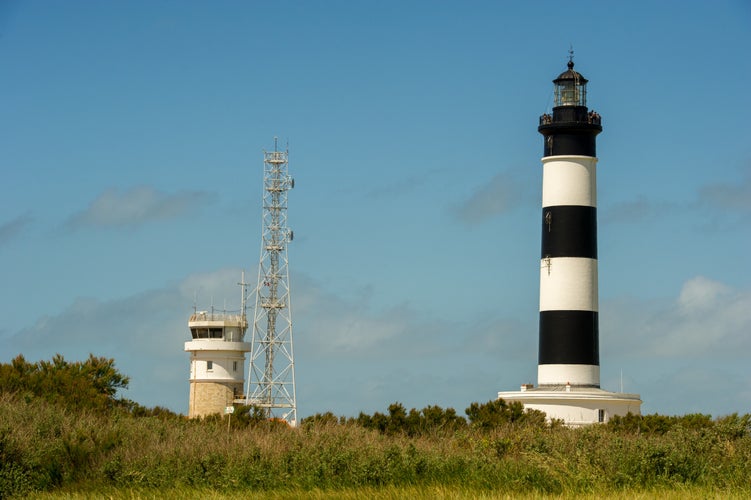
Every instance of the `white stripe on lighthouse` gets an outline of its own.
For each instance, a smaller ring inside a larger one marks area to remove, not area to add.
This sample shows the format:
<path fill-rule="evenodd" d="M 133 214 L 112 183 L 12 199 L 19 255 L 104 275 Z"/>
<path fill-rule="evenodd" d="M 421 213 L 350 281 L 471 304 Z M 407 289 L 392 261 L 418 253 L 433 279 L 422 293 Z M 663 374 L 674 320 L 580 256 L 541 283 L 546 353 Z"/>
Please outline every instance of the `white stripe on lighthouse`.
<path fill-rule="evenodd" d="M 540 311 L 557 310 L 573 310 L 598 311 L 598 287 L 597 260 L 588 258 L 568 257 L 559 257 L 557 258 L 543 259 L 540 276 Z"/>
<path fill-rule="evenodd" d="M 586 156 L 551 156 L 542 158 L 543 168 L 543 193 L 542 206 L 576 205 L 596 207 L 596 168 L 597 158 Z"/>
<path fill-rule="evenodd" d="M 561 385 L 570 384 L 574 386 L 589 386 L 595 383 L 599 386 L 600 374 L 600 367 L 596 365 L 568 364 L 543 364 L 538 366 L 538 385 L 542 386 L 549 385 Z"/>

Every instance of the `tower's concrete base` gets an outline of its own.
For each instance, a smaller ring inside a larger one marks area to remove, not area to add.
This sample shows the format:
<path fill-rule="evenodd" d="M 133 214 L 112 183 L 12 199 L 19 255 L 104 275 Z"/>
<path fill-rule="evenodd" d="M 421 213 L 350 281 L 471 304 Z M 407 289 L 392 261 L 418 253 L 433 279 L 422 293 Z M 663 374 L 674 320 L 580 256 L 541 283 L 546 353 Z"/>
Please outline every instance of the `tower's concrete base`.
<path fill-rule="evenodd" d="M 189 408 L 188 417 L 193 418 L 203 417 L 213 414 L 223 414 L 225 410 L 228 406 L 233 406 L 233 399 L 242 394 L 243 388 L 242 381 L 238 382 L 213 382 L 215 381 L 204 382 L 190 381 L 190 387 Z"/>
<path fill-rule="evenodd" d="M 599 388 L 587 387 L 579 387 L 568 385 L 540 387 L 536 388 L 529 384 L 521 385 L 521 391 L 498 392 L 498 398 L 509 402 L 514 401 L 521 402 L 526 409 L 535 409 L 545 412 L 549 421 L 553 419 L 558 419 L 563 421 L 565 425 L 572 427 L 578 427 L 595 423 L 607 422 L 613 415 L 624 416 L 630 413 L 639 415 L 642 402 L 638 394 L 608 392 Z"/>

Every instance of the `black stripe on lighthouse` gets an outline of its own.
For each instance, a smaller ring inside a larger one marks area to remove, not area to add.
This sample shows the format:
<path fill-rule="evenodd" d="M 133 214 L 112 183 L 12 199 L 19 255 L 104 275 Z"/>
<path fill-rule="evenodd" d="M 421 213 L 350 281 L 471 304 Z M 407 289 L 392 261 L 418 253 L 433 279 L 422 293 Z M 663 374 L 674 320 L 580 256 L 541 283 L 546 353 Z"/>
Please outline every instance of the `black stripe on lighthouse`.
<path fill-rule="evenodd" d="M 540 312 L 539 335 L 539 364 L 574 364 L 599 365 L 599 344 L 598 313 L 594 311 L 549 310 Z"/>
<path fill-rule="evenodd" d="M 541 258 L 570 257 L 581 257 L 597 259 L 597 226 L 596 207 L 586 206 L 551 206 L 542 208 L 542 217 Z"/>
<path fill-rule="evenodd" d="M 596 143 L 595 136 L 598 131 L 591 126 L 584 127 L 580 130 L 576 130 L 577 133 L 571 133 L 570 127 L 566 132 L 553 129 L 554 125 L 545 128 L 539 127 L 546 136 L 544 156 L 573 155 L 579 155 L 596 157 Z"/>

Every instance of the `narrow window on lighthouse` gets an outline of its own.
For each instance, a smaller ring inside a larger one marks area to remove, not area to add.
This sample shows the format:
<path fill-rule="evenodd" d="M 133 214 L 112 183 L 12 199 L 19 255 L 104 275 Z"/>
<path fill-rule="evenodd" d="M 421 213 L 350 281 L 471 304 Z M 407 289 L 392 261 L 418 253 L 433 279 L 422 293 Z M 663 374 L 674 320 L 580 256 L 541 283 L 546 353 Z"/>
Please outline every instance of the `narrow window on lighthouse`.
<path fill-rule="evenodd" d="M 206 363 L 207 372 L 208 371 L 212 371 L 213 369 L 213 361 L 209 360 Z"/>
<path fill-rule="evenodd" d="M 237 361 L 233 361 L 233 371 L 236 372 L 237 372 Z"/>

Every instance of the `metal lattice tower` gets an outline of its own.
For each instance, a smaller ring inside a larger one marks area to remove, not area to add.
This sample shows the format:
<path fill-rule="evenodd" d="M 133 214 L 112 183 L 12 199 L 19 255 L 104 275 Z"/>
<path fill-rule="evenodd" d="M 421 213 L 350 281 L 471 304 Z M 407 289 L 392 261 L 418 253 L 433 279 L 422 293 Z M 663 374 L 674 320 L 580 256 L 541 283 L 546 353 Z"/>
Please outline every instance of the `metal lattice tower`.
<path fill-rule="evenodd" d="M 256 291 L 246 403 L 264 410 L 267 418 L 284 420 L 294 427 L 297 423 L 292 326 L 287 245 L 293 238 L 293 233 L 287 226 L 287 207 L 288 191 L 294 187 L 294 180 L 288 175 L 288 151 L 278 151 L 276 138 L 273 152 L 264 152 L 264 170 L 262 236 L 261 253 Z"/>

